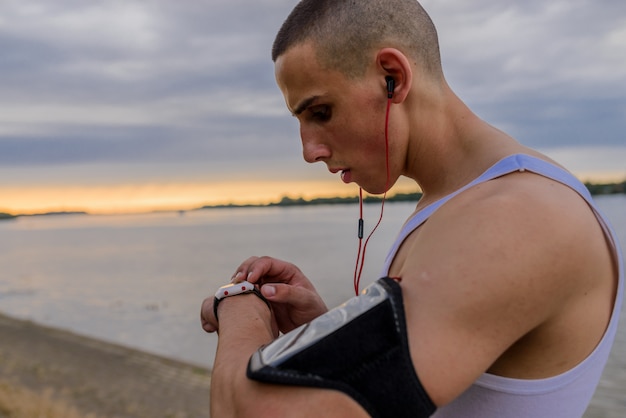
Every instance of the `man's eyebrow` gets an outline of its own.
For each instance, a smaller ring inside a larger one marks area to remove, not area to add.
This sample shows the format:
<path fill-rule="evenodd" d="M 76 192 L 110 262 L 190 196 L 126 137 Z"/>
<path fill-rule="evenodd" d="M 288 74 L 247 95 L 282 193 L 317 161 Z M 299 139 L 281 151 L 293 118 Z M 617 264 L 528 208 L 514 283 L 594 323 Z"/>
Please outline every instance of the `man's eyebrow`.
<path fill-rule="evenodd" d="M 293 112 L 292 112 L 294 116 L 298 116 L 299 115 L 303 112 L 315 101 L 321 96 L 312 96 L 300 102 L 295 108 Z"/>

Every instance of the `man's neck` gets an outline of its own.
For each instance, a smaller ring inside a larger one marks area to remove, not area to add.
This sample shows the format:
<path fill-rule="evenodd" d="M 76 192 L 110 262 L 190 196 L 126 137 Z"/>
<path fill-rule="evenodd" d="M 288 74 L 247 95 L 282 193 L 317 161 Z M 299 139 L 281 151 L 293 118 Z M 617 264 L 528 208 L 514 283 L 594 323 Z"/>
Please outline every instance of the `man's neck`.
<path fill-rule="evenodd" d="M 521 152 L 525 149 L 510 136 L 490 125 L 476 116 L 465 104 L 448 89 L 448 94 L 444 95 L 443 100 L 424 112 L 416 112 L 419 116 L 413 120 L 412 131 L 418 133 L 410 136 L 406 159 L 406 175 L 416 181 L 424 194 L 423 201 L 434 200 L 456 190 L 471 181 L 500 159 L 515 152 Z"/>

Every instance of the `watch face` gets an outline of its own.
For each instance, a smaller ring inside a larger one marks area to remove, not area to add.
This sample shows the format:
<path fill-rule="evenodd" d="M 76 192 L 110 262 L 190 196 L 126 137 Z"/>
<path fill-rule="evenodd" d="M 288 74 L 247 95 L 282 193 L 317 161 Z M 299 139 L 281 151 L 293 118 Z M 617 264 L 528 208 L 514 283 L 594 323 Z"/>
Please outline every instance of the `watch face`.
<path fill-rule="evenodd" d="M 225 285 L 219 288 L 215 295 L 216 299 L 221 299 L 225 297 L 232 296 L 243 293 L 250 292 L 254 291 L 254 285 L 246 281 L 238 283 Z"/>

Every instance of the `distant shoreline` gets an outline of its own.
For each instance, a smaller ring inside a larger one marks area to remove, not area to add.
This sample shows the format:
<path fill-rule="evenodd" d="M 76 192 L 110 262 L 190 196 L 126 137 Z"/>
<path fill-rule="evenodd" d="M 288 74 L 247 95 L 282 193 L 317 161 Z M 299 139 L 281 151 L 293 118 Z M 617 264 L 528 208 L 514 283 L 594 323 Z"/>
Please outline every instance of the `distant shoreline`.
<path fill-rule="evenodd" d="M 263 204 L 240 204 L 230 203 L 226 204 L 206 205 L 192 209 L 189 211 L 198 210 L 227 208 L 279 207 L 319 205 L 340 204 L 349 204 L 358 203 L 359 196 L 337 197 L 322 197 L 310 199 L 304 199 L 303 197 L 295 198 L 284 196 L 279 201 Z M 626 180 L 619 183 L 604 183 L 600 184 L 590 183 L 584 183 L 587 188 L 592 195 L 603 195 L 626 194 Z M 19 217 L 32 216 L 78 215 L 90 215 L 90 213 L 85 211 L 56 211 L 54 212 L 48 212 L 32 214 L 12 214 L 0 212 L 0 221 L 14 219 Z M 417 201 L 421 196 L 420 192 L 412 193 L 398 193 L 392 196 L 386 198 L 386 202 L 398 202 Z M 383 197 L 367 195 L 363 200 L 365 204 L 374 203 L 380 203 Z M 167 212 L 176 212 L 176 210 L 170 210 Z"/>

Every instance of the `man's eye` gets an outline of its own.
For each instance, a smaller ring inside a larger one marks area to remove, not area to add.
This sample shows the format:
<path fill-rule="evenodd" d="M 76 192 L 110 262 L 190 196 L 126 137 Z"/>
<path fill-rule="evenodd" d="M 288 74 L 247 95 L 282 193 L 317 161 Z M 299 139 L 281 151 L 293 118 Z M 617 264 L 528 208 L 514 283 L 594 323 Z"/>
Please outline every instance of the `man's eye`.
<path fill-rule="evenodd" d="M 318 106 L 314 106 L 309 109 L 312 118 L 316 120 L 324 122 L 329 120 L 331 116 L 331 111 L 329 106 L 324 105 L 320 105 Z"/>

